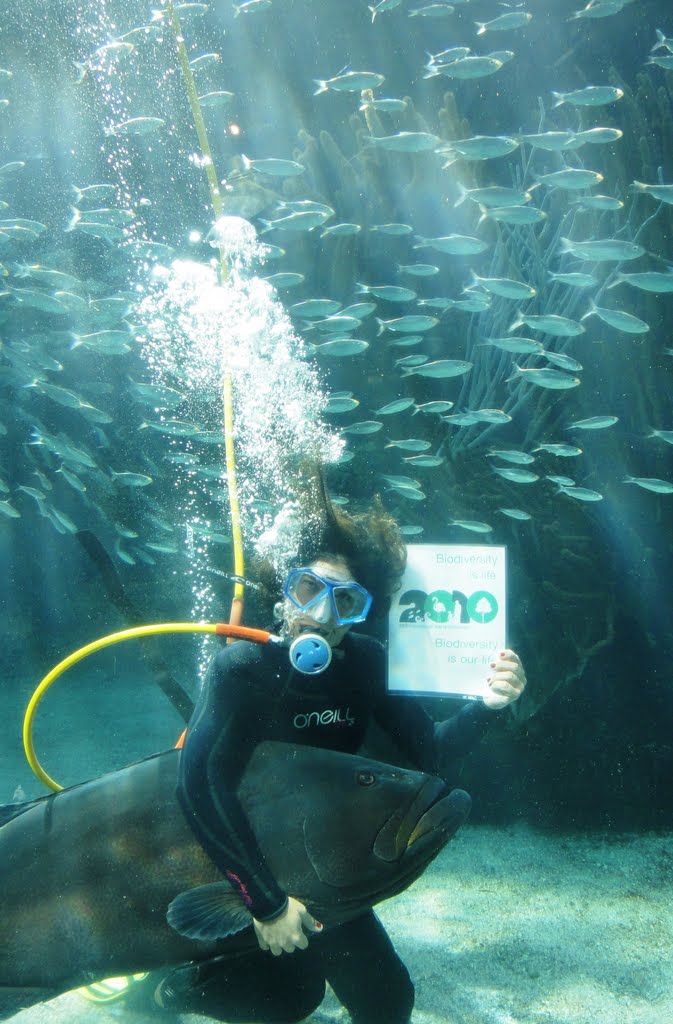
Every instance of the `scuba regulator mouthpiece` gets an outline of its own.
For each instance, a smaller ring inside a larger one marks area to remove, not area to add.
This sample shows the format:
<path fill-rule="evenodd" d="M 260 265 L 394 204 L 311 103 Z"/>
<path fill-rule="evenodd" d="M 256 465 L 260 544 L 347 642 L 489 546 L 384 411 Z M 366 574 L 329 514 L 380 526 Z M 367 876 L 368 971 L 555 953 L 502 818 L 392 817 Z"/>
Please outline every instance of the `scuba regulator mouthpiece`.
<path fill-rule="evenodd" d="M 332 650 L 330 644 L 320 635 L 316 633 L 303 633 L 293 640 L 289 648 L 289 659 L 293 668 L 303 674 L 314 675 L 323 672 L 330 664 L 332 657 Z"/>

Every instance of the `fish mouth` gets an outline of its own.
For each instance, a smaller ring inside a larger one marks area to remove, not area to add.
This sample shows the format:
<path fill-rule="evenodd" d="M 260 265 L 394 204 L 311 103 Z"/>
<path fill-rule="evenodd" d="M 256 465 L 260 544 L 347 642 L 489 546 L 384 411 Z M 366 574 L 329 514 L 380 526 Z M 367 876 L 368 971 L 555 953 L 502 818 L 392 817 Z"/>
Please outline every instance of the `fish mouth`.
<path fill-rule="evenodd" d="M 443 796 L 422 814 L 407 840 L 407 850 L 425 837 L 434 840 L 440 832 L 443 840 L 451 835 L 461 826 L 468 816 L 471 806 L 471 799 L 465 791 L 456 789 Z"/>
<path fill-rule="evenodd" d="M 439 779 L 431 777 L 424 784 L 409 804 L 394 814 L 379 831 L 372 850 L 376 856 L 385 861 L 397 861 L 408 853 L 414 857 L 429 851 L 437 851 L 466 819 L 469 813 L 471 802 L 469 795 L 461 790 L 449 790 L 446 784 Z"/>

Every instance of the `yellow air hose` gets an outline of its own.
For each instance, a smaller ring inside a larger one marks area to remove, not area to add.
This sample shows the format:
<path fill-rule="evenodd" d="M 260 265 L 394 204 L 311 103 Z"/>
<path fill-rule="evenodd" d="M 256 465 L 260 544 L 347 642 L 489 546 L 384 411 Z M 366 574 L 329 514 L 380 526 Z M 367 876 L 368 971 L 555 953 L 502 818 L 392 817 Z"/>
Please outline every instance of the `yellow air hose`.
<path fill-rule="evenodd" d="M 261 643 L 280 642 L 279 638 L 267 631 L 238 625 L 218 623 L 195 623 L 183 622 L 152 624 L 129 628 L 103 637 L 75 651 L 60 662 L 43 678 L 30 699 L 23 721 L 23 742 L 25 754 L 29 764 L 35 775 L 49 788 L 55 792 L 64 789 L 61 785 L 49 776 L 40 763 L 35 752 L 33 741 L 33 725 L 37 707 L 45 694 L 54 681 L 73 665 L 101 649 L 126 640 L 146 636 L 169 633 L 208 633 L 236 639 L 245 639 Z"/>
<path fill-rule="evenodd" d="M 233 412 L 233 388 L 224 350 L 224 375 L 222 389 L 224 433 L 228 493 L 231 513 L 231 527 L 234 552 L 234 576 L 240 578 L 235 582 L 229 624 L 166 623 L 136 627 L 108 635 L 74 652 L 52 669 L 39 684 L 30 701 L 24 717 L 23 730 L 24 750 L 31 769 L 51 790 L 58 791 L 62 788 L 42 767 L 35 753 L 32 737 L 33 721 L 38 704 L 52 683 L 72 665 L 103 647 L 132 638 L 171 632 L 212 633 L 223 635 L 231 639 L 249 639 L 267 643 L 272 635 L 262 630 L 250 629 L 240 625 L 243 608 L 244 585 L 240 581 L 244 575 L 244 562 L 234 447 Z M 175 39 L 180 63 L 209 186 L 210 196 L 215 218 L 219 219 L 223 213 L 223 204 L 199 99 L 186 48 L 184 38 L 173 0 L 163 0 Z M 224 248 L 219 247 L 221 281 L 226 281 L 229 275 Z"/>
<path fill-rule="evenodd" d="M 247 639 L 265 642 L 278 639 L 266 632 L 240 626 L 243 611 L 244 585 L 238 580 L 235 584 L 228 624 L 162 623 L 131 628 L 106 636 L 75 651 L 53 668 L 41 681 L 30 700 L 23 721 L 23 744 L 28 763 L 37 777 L 52 791 L 60 791 L 63 787 L 48 775 L 40 763 L 35 752 L 32 733 L 35 714 L 40 701 L 53 682 L 72 665 L 102 648 L 132 638 L 165 633 L 211 633 L 238 639 Z M 180 63 L 206 173 L 215 220 L 219 220 L 223 214 L 222 199 L 206 128 L 179 20 L 172 0 L 163 0 L 175 39 Z M 245 573 L 234 446 L 233 415 L 233 390 L 226 349 L 223 354 L 224 372 L 222 386 L 223 417 L 226 471 L 234 555 L 234 575 L 242 579 Z M 95 985 L 81 990 L 93 1002 L 108 1002 L 122 997 L 134 978 L 113 979 L 124 984 L 111 986 L 104 982 L 105 990 L 98 993 Z M 224 248 L 219 246 L 221 282 L 228 280 L 228 268 Z M 141 980 L 145 975 L 137 975 L 136 979 Z"/>
<path fill-rule="evenodd" d="M 180 63 L 209 186 L 211 201 L 216 221 L 223 216 L 223 203 L 203 115 L 179 20 L 173 0 L 163 0 L 175 39 Z M 223 361 L 224 371 L 222 389 L 225 457 L 228 493 L 231 517 L 231 529 L 234 554 L 233 575 L 244 578 L 244 562 L 234 447 L 233 416 L 233 393 L 231 377 L 228 367 L 227 353 L 225 348 Z M 242 619 L 244 592 L 243 583 L 235 582 L 229 620 L 230 624 L 239 624 Z M 221 281 L 227 281 L 228 269 L 224 249 L 219 247 Z"/>

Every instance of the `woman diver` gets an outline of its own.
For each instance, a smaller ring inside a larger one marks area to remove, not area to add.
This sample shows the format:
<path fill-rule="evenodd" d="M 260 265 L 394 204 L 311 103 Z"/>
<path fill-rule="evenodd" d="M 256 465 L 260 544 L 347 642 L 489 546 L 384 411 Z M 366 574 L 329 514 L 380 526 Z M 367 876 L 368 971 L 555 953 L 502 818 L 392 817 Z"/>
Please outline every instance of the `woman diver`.
<path fill-rule="evenodd" d="M 241 641 L 222 649 L 212 660 L 185 737 L 177 794 L 187 821 L 210 858 L 238 892 L 252 914 L 259 950 L 231 961 L 215 960 L 152 974 L 127 1000 L 139 1009 L 144 998 L 157 1013 L 197 1013 L 228 1022 L 290 1022 L 302 1020 L 322 1003 L 327 981 L 356 1024 L 407 1024 L 414 1002 L 414 985 L 375 912 L 370 910 L 344 924 L 324 930 L 301 902 L 281 889 L 266 864 L 236 794 L 237 785 L 255 745 L 267 739 L 356 753 L 362 749 L 368 724 L 375 722 L 384 729 L 404 758 L 422 770 L 445 777 L 453 762 L 467 754 L 482 736 L 495 713 L 518 699 L 527 683 L 520 659 L 508 649 L 494 662 L 483 701 L 470 701 L 447 721 L 435 722 L 414 697 L 390 696 L 385 689 L 385 650 L 379 642 L 351 628 L 371 617 L 385 616 L 406 564 L 406 551 L 400 530 L 378 501 L 367 513 L 351 515 L 331 505 L 319 473 L 313 479 L 307 527 L 300 530 L 294 565 L 281 581 L 270 562 L 260 566 L 257 577 L 268 582 L 269 595 L 283 589 L 273 613 L 288 641 L 309 632 L 323 638 L 331 649 L 331 663 L 318 675 L 305 675 L 290 666 L 286 648 Z M 469 814 L 470 798 L 462 790 L 453 790 L 454 833 Z"/>

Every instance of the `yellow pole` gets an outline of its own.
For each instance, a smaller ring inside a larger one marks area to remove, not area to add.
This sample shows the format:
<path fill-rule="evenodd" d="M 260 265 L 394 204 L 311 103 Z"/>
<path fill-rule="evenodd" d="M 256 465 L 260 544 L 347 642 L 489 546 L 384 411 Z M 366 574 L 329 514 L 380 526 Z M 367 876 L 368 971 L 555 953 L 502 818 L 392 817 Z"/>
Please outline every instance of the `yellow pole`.
<path fill-rule="evenodd" d="M 163 0 L 167 10 L 171 27 L 175 37 L 179 59 L 206 172 L 212 205 L 216 221 L 223 215 L 223 207 L 218 178 L 215 168 L 202 111 L 181 28 L 173 0 Z M 233 413 L 233 388 L 225 348 L 223 362 L 224 373 L 222 391 L 225 457 L 234 559 L 234 575 L 244 578 L 244 561 L 234 446 Z M 240 624 L 243 610 L 244 588 L 243 583 L 235 582 L 229 620 L 231 624 Z M 221 281 L 227 281 L 229 272 L 224 250 L 219 248 Z"/>

